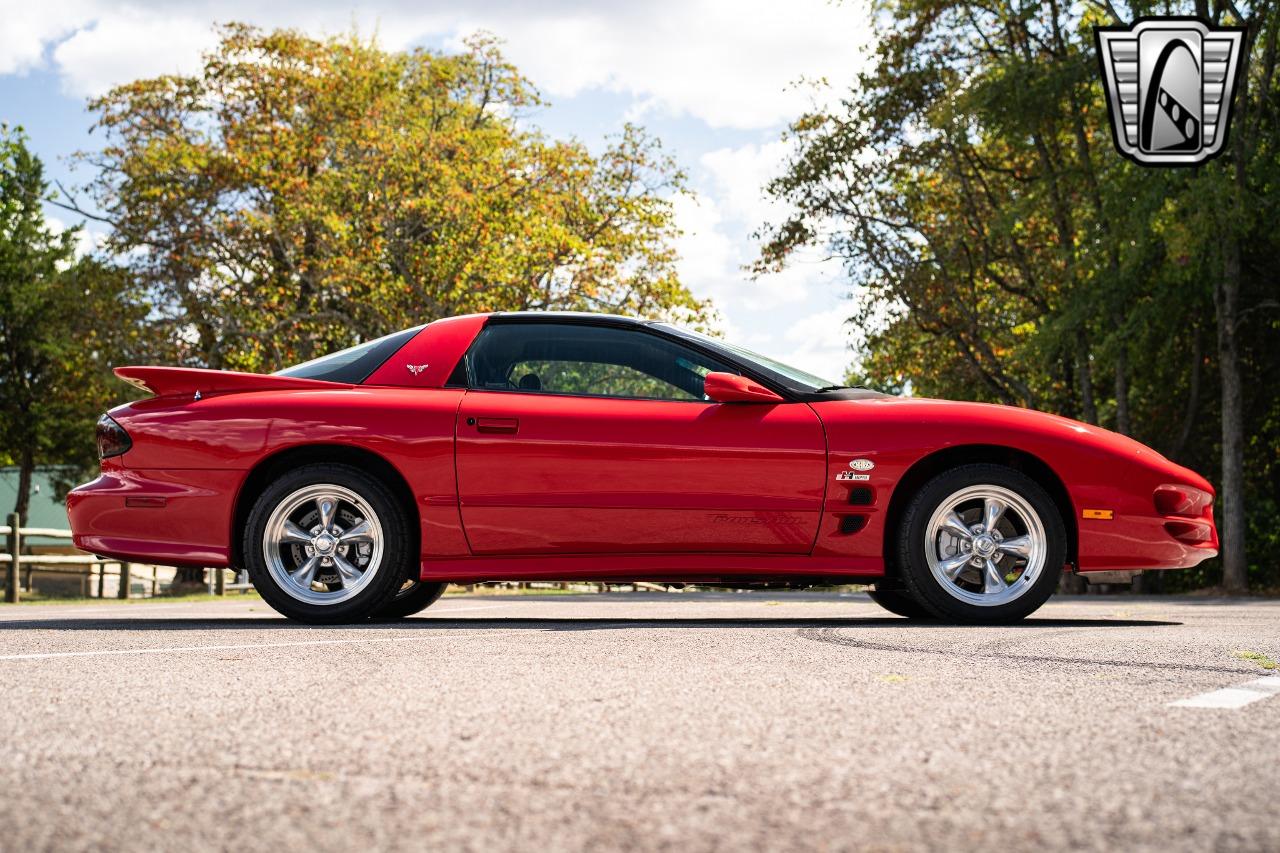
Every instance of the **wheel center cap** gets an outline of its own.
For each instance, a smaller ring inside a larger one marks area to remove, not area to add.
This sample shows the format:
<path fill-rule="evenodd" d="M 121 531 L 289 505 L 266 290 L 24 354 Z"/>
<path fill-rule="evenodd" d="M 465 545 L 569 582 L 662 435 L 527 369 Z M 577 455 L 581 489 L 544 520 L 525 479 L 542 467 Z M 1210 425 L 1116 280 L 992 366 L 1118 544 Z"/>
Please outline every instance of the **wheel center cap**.
<path fill-rule="evenodd" d="M 995 541 L 988 535 L 984 534 L 976 538 L 974 542 L 974 548 L 975 552 L 984 557 L 988 557 L 995 553 L 996 547 Z"/>
<path fill-rule="evenodd" d="M 336 543 L 332 537 L 326 534 L 317 537 L 313 543 L 315 550 L 322 555 L 327 555 L 332 552 Z"/>

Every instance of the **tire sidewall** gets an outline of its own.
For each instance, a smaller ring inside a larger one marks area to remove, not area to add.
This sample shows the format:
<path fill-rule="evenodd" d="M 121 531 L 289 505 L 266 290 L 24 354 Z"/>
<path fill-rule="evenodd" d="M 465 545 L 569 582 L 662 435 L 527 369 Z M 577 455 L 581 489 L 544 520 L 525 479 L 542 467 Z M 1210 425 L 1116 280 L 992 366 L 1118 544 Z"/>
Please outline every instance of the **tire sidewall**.
<path fill-rule="evenodd" d="M 286 617 L 312 624 L 352 623 L 365 620 L 392 599 L 408 577 L 412 562 L 412 543 L 404 510 L 389 489 L 379 480 L 354 467 L 341 464 L 320 463 L 303 466 L 283 474 L 266 487 L 255 501 L 246 521 L 242 544 L 245 564 L 256 589 L 267 603 Z M 378 516 L 383 528 L 384 541 L 382 559 L 376 576 L 352 598 L 332 605 L 317 605 L 298 600 L 285 591 L 270 574 L 263 553 L 263 542 L 268 518 L 279 503 L 298 489 L 321 483 L 343 486 L 361 496 Z"/>
<path fill-rule="evenodd" d="M 411 616 L 425 609 L 438 600 L 444 593 L 448 586 L 447 582 L 416 581 L 412 588 L 396 594 L 370 617 L 376 620 L 394 620 Z"/>
<path fill-rule="evenodd" d="M 952 469 L 932 478 L 913 498 L 904 514 L 898 537 L 897 556 L 904 585 L 916 600 L 943 619 L 961 622 L 1007 622 L 1021 619 L 1038 609 L 1056 590 L 1067 555 L 1065 526 L 1055 503 L 1042 486 L 1021 472 L 1004 466 L 992 464 L 973 464 Z M 1045 563 L 1039 576 L 1028 590 L 1016 599 L 1001 605 L 987 607 L 971 604 L 955 598 L 942 587 L 929 568 L 925 551 L 926 530 L 931 516 L 942 501 L 965 487 L 984 484 L 1002 486 L 1022 496 L 1039 516 L 1046 535 Z"/>
<path fill-rule="evenodd" d="M 933 621 L 937 618 L 935 614 L 923 605 L 904 589 L 883 587 L 878 583 L 874 588 L 867 591 L 868 596 L 877 604 L 890 613 L 910 619 Z"/>

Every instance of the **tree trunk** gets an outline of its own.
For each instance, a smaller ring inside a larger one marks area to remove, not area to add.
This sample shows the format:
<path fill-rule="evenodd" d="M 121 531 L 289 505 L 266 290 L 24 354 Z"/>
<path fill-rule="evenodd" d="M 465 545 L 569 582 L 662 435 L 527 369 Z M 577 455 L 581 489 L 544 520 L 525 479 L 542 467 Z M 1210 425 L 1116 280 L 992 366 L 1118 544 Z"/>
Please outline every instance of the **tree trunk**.
<path fill-rule="evenodd" d="M 35 464 L 33 452 L 29 447 L 25 447 L 21 453 L 19 461 L 19 479 L 17 489 L 16 500 L 13 511 L 21 516 L 24 523 L 28 517 L 32 482 Z"/>
<path fill-rule="evenodd" d="M 1196 323 L 1193 327 L 1192 340 L 1192 361 L 1190 371 L 1188 399 L 1182 425 L 1175 443 L 1167 455 L 1175 461 L 1181 459 L 1194 429 L 1200 413 L 1199 407 L 1201 364 L 1203 360 L 1200 324 Z"/>
<path fill-rule="evenodd" d="M 1085 331 L 1081 330 L 1077 333 L 1077 374 L 1079 385 L 1083 420 L 1088 423 L 1096 425 L 1098 420 L 1094 394 L 1088 339 Z"/>
<path fill-rule="evenodd" d="M 15 504 L 12 511 L 19 516 L 19 525 L 24 526 L 28 524 L 30 496 L 34 469 L 34 455 L 29 444 L 26 444 L 19 458 L 19 477 Z M 12 532 L 6 542 L 7 549 L 12 547 Z"/>
<path fill-rule="evenodd" d="M 1218 330 L 1218 357 L 1221 381 L 1221 423 L 1222 469 L 1220 494 L 1222 526 L 1221 535 L 1224 586 L 1232 595 L 1247 592 L 1246 523 L 1244 499 L 1243 447 L 1244 431 L 1243 397 L 1238 345 L 1239 298 L 1241 269 L 1240 249 L 1237 236 L 1230 234 L 1223 242 L 1223 276 L 1214 291 Z"/>
<path fill-rule="evenodd" d="M 1230 594 L 1244 594 L 1248 588 L 1243 458 L 1244 450 L 1244 405 L 1238 341 L 1241 316 L 1239 305 L 1242 271 L 1239 223 L 1243 222 L 1248 188 L 1246 162 L 1248 154 L 1244 133 L 1237 133 L 1232 140 L 1232 204 L 1221 212 L 1225 217 L 1222 246 L 1222 276 L 1213 291 L 1217 318 L 1219 366 L 1221 383 L 1221 433 L 1222 471 L 1219 495 L 1222 522 L 1220 534 L 1224 586 Z M 1236 96 L 1240 123 L 1249 128 L 1249 62 L 1257 28 L 1245 34 L 1239 74 L 1240 90 Z"/>
<path fill-rule="evenodd" d="M 1129 408 L 1127 345 L 1121 340 L 1117 349 L 1115 369 L 1115 391 L 1116 407 L 1115 428 L 1117 432 L 1126 435 L 1131 435 Z"/>

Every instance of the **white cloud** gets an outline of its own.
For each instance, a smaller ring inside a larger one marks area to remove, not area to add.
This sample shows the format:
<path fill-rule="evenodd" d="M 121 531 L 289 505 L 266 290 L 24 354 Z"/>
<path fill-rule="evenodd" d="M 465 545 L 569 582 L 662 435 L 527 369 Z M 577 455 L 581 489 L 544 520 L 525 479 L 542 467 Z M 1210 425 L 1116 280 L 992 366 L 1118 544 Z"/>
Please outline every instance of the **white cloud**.
<path fill-rule="evenodd" d="M 696 117 L 713 127 L 758 128 L 788 120 L 804 107 L 808 95 L 791 87 L 802 78 L 850 79 L 863 65 L 862 49 L 868 42 L 870 19 L 860 2 L 837 4 L 822 0 L 793 0 L 784 4 L 773 0 L 693 0 L 664 0 L 615 6 L 584 4 L 581 9 L 516 20 L 503 27 L 503 21 L 477 16 L 474 25 L 509 37 L 512 58 L 552 94 L 573 95 L 593 87 L 631 95 L 646 109 Z"/>
<path fill-rule="evenodd" d="M 613 4 L 583 0 L 550 0 L 536 4 L 499 0 L 395 0 L 352 8 L 348 0 L 130 0 L 51 0 L 19 6 L 12 0 L 0 26 L 0 75 L 47 66 L 57 73 L 67 94 L 87 96 L 139 77 L 198 70 L 202 51 L 214 44 L 213 24 L 237 19 L 266 27 L 291 27 L 317 34 L 345 32 L 354 27 L 392 49 L 426 43 L 457 49 L 468 34 L 487 29 L 506 41 L 506 54 L 553 102 L 596 91 L 627 96 L 627 116 L 677 118 L 700 149 L 714 145 L 718 128 L 762 131 L 762 139 L 776 138 L 783 124 L 809 106 L 810 92 L 792 85 L 802 77 L 846 83 L 864 66 L 870 21 L 864 0 L 837 3 L 824 0 L 654 0 L 648 3 Z M 789 147 L 781 141 L 714 148 L 691 162 L 697 195 L 676 198 L 681 276 L 697 295 L 714 299 L 724 320 L 721 327 L 731 339 L 838 380 L 849 362 L 849 330 L 841 324 L 853 306 L 839 298 L 834 269 L 800 259 L 780 273 L 753 280 L 743 269 L 759 252 L 749 235 L 766 221 L 778 222 L 785 211 L 763 194 L 764 183 L 781 171 Z"/>
<path fill-rule="evenodd" d="M 808 315 L 793 323 L 785 333 L 783 346 L 779 348 L 779 358 L 783 361 L 827 379 L 840 383 L 852 358 L 848 344 L 850 331 L 847 322 L 852 307 L 847 303 L 842 303 L 828 309 Z"/>
<path fill-rule="evenodd" d="M 215 35 L 207 23 L 186 19 L 162 18 L 143 14 L 140 10 L 128 9 L 116 15 L 99 18 L 57 45 L 52 54 L 53 61 L 61 72 L 64 89 L 73 95 L 99 95 L 116 83 L 133 79 L 179 73 L 190 73 L 198 68 L 201 54 L 215 43 Z M 121 50 L 123 45 L 143 45 L 147 48 L 131 51 Z"/>
<path fill-rule="evenodd" d="M 727 223 L 720 201 L 708 195 L 696 194 L 675 198 L 674 205 L 677 224 L 683 232 L 675 246 L 681 258 L 679 272 L 682 280 L 699 296 L 712 298 L 722 310 L 728 312 L 737 308 L 763 312 L 785 304 L 800 302 L 806 298 L 814 278 L 812 271 L 799 266 L 755 279 L 743 267 L 753 260 L 754 245 L 746 237 L 744 228 Z"/>
<path fill-rule="evenodd" d="M 700 165 L 706 170 L 714 185 L 717 197 L 721 199 L 727 215 L 753 230 L 767 221 L 778 222 L 786 212 L 783 206 L 766 195 L 765 187 L 771 179 L 780 175 L 793 146 L 788 142 L 779 140 L 761 145 L 749 144 L 735 148 L 722 148 L 707 152 L 699 160 Z"/>
<path fill-rule="evenodd" d="M 485 0 L 464 4 L 439 0 L 387 2 L 372 10 L 329 0 L 283 0 L 267 5 L 246 0 L 113 3 L 108 0 L 57 0 L 47 3 L 28 3 L 7 14 L 0 35 L 0 74 L 36 67 L 52 49 L 52 63 L 73 95 L 94 94 L 137 77 L 198 67 L 199 49 L 211 43 L 210 26 L 218 21 L 243 20 L 267 26 L 289 26 L 317 32 L 339 32 L 357 24 L 362 32 L 375 32 L 389 48 L 433 39 L 455 45 L 467 34 L 483 28 L 506 40 L 509 57 L 551 97 L 570 97 L 590 89 L 633 95 L 636 111 L 693 116 L 713 127 L 762 128 L 792 118 L 806 105 L 808 95 L 790 86 L 802 77 L 847 80 L 864 64 L 861 49 L 868 42 L 868 17 L 860 2 L 836 4 L 821 0 L 731 2 L 727 0 L 664 0 L 643 4 L 598 4 L 582 0 L 535 4 Z"/>
<path fill-rule="evenodd" d="M 840 381 L 850 363 L 850 329 L 844 322 L 855 306 L 840 298 L 840 287 L 833 278 L 840 271 L 832 265 L 800 260 L 779 273 L 753 279 L 742 268 L 756 248 L 723 212 L 732 205 L 706 194 L 677 198 L 674 202 L 676 220 L 684 233 L 675 246 L 680 254 L 679 272 L 683 282 L 699 297 L 711 298 L 721 313 L 720 331 L 730 340 L 826 378 Z"/>
<path fill-rule="evenodd" d="M 103 246 L 108 235 L 99 228 L 92 228 L 87 225 L 82 225 L 76 235 L 75 244 L 75 256 L 79 258 L 93 253 Z M 67 230 L 68 226 L 62 219 L 56 216 L 46 214 L 45 219 L 47 229 L 50 234 L 57 235 Z"/>
<path fill-rule="evenodd" d="M 23 73 L 42 64 L 45 51 L 48 45 L 72 32 L 92 15 L 94 4 L 91 0 L 53 0 L 41 3 L 15 1 L 6 4 L 0 16 L 0 74 Z"/>

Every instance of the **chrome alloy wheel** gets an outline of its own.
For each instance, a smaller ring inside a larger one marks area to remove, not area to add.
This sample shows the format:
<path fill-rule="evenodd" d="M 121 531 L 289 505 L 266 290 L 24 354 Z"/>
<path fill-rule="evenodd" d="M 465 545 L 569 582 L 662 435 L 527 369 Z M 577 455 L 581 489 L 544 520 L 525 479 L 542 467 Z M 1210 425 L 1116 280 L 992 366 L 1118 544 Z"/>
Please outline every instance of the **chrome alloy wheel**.
<path fill-rule="evenodd" d="M 280 589 L 295 599 L 309 604 L 332 605 L 351 599 L 368 585 L 381 568 L 385 539 L 381 522 L 369 504 L 353 490 L 333 484 L 314 484 L 297 490 L 280 501 L 267 520 L 263 541 L 263 553 L 269 573 Z"/>
<path fill-rule="evenodd" d="M 926 529 L 925 556 L 932 574 L 942 588 L 958 600 L 980 606 L 998 606 L 1017 599 L 1033 586 L 1044 569 L 1048 547 L 1044 525 L 1030 503 L 1017 493 L 997 485 L 974 485 L 955 492 L 940 503 L 930 518 Z"/>

